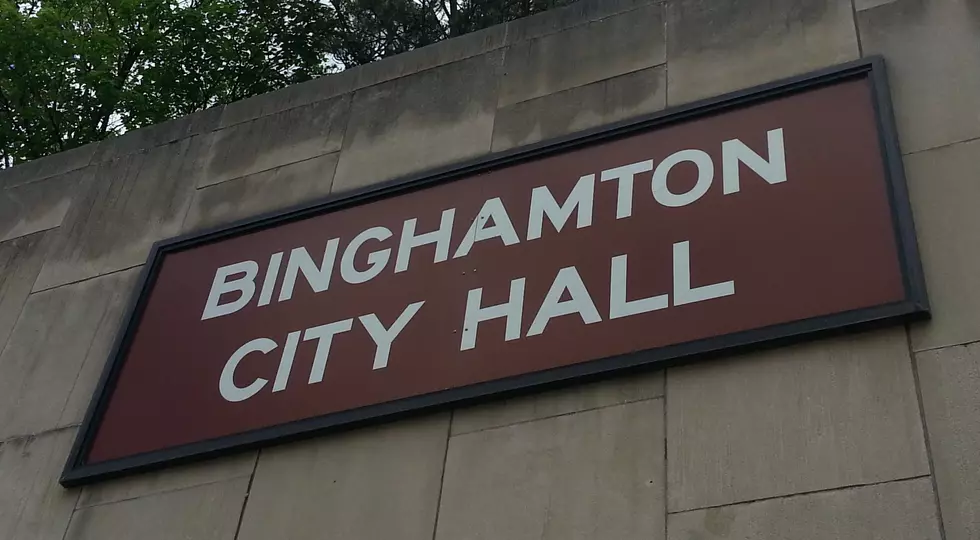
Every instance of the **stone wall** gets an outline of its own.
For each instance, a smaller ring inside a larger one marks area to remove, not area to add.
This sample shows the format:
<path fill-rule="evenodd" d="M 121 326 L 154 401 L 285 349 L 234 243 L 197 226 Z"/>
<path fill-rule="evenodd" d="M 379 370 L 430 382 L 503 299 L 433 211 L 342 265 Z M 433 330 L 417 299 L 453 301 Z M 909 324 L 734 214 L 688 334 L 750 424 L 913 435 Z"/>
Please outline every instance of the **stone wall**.
<path fill-rule="evenodd" d="M 980 538 L 980 255 L 980 0 L 585 0 L 577 5 L 489 29 L 348 71 L 0 171 L 0 539 L 395 539 L 403 540 L 786 539 L 968 540 Z M 153 241 L 350 189 L 873 54 L 886 58 L 934 318 L 931 322 L 843 336 L 436 414 L 73 489 L 56 482 L 120 322 L 121 311 Z"/>

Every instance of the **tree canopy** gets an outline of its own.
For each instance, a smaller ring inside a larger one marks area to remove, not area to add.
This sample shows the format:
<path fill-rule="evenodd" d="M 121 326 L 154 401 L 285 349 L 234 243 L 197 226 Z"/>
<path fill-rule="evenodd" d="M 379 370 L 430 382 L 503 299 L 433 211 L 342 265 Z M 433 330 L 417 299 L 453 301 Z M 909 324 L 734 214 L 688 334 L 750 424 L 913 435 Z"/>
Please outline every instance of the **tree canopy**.
<path fill-rule="evenodd" d="M 227 103 L 427 45 L 451 37 L 569 3 L 575 0 L 9 0 L 0 0 L 0 168 L 44 156 L 219 104 Z"/>

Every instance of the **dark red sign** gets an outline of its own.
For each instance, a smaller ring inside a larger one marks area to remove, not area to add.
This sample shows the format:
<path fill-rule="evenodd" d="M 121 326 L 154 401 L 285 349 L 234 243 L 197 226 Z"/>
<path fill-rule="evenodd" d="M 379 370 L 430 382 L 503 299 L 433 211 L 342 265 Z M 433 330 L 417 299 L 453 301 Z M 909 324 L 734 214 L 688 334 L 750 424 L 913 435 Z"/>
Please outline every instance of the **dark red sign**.
<path fill-rule="evenodd" d="M 409 180 L 199 236 L 164 242 L 155 251 L 143 286 L 63 481 L 68 483 L 425 408 L 764 341 L 926 311 L 925 298 L 880 65 L 863 62 L 651 117 L 604 131 L 483 160 L 448 173 Z"/>

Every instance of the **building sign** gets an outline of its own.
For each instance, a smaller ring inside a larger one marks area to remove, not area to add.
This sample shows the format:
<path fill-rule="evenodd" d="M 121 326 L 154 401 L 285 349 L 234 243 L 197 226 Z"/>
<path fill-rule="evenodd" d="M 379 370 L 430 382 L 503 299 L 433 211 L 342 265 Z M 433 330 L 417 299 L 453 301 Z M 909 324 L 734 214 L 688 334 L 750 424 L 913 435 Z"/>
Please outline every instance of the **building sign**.
<path fill-rule="evenodd" d="M 446 172 L 416 178 L 201 235 L 162 242 L 154 252 L 130 318 L 112 358 L 62 482 L 66 484 L 399 415 L 411 411 L 624 370 L 767 341 L 925 312 L 926 302 L 880 64 L 863 62 L 687 107 L 588 134 L 493 157 Z"/>

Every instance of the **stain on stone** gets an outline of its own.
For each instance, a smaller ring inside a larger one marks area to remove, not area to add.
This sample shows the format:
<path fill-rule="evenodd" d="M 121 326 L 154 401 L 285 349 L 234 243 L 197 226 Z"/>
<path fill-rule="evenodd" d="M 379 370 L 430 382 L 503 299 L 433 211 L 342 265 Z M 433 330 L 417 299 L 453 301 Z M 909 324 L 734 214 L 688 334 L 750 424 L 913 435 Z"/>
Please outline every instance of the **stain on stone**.
<path fill-rule="evenodd" d="M 735 519 L 734 509 L 726 507 L 719 507 L 715 508 L 710 508 L 705 511 L 704 518 L 704 528 L 715 537 L 722 538 L 726 538 L 730 536 Z"/>
<path fill-rule="evenodd" d="M 663 88 L 665 75 L 662 66 L 636 72 L 550 95 L 518 103 L 498 111 L 495 124 L 494 143 L 495 150 L 531 143 L 612 122 L 663 108 L 665 103 Z"/>
<path fill-rule="evenodd" d="M 426 127 L 456 123 L 462 118 L 481 112 L 491 113 L 494 108 L 495 93 L 486 90 L 496 88 L 498 74 L 502 68 L 503 51 L 495 51 L 487 54 L 456 62 L 362 89 L 355 93 L 345 146 L 353 139 L 360 137 L 374 139 L 394 129 L 406 129 L 416 125 Z"/>
<path fill-rule="evenodd" d="M 339 150 L 344 134 L 350 106 L 350 93 L 291 109 L 226 128 L 214 133 L 214 139 L 210 150 L 204 186 L 254 173 Z"/>
<path fill-rule="evenodd" d="M 707 50 L 723 50 L 750 40 L 764 39 L 777 42 L 782 36 L 819 23 L 836 0 L 732 0 L 728 1 L 706 0 L 676 0 L 668 3 L 669 48 L 671 56 Z"/>

